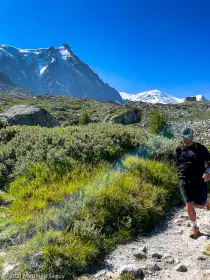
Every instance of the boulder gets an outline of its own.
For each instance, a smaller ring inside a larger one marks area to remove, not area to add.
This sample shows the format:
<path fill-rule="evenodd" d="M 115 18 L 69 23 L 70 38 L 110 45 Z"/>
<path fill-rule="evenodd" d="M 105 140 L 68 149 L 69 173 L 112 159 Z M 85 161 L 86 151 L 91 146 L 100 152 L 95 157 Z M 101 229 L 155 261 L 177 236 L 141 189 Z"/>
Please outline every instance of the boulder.
<path fill-rule="evenodd" d="M 6 122 L 10 125 L 30 125 L 35 126 L 39 125 L 43 127 L 51 127 L 58 126 L 59 122 L 55 120 L 53 116 L 46 110 L 42 108 L 37 107 L 33 105 L 17 105 L 11 107 L 0 114 L 0 121 L 1 119 L 4 123 Z"/>
<path fill-rule="evenodd" d="M 131 108 L 126 110 L 120 114 L 112 116 L 107 116 L 104 121 L 108 121 L 112 123 L 121 124 L 131 124 L 135 123 L 140 122 L 141 118 L 141 111 L 139 109 L 135 108 Z"/>

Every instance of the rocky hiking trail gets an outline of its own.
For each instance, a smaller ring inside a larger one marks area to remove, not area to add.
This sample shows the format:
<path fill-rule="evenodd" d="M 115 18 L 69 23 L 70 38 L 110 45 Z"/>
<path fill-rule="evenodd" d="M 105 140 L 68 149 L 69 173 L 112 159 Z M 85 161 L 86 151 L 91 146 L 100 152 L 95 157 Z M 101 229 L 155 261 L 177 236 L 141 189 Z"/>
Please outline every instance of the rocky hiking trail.
<path fill-rule="evenodd" d="M 210 280 L 210 257 L 204 254 L 205 249 L 210 243 L 210 211 L 196 208 L 198 223 L 202 235 L 196 239 L 189 238 L 190 224 L 189 218 L 183 206 L 171 209 L 169 213 L 166 216 L 166 220 L 149 234 L 139 236 L 134 242 L 118 246 L 118 248 L 105 258 L 103 267 L 93 274 L 80 277 L 76 280 L 91 280 L 95 279 L 99 280 L 120 279 L 120 275 L 130 270 L 131 274 L 138 276 L 136 279 L 151 280 L 164 280 L 168 279 L 175 280 Z"/>

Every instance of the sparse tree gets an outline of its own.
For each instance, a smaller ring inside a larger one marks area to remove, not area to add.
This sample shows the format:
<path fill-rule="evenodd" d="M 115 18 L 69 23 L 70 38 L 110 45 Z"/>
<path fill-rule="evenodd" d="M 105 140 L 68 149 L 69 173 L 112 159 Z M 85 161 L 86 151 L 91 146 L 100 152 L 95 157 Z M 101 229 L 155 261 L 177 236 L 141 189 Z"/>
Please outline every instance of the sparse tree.
<path fill-rule="evenodd" d="M 87 109 L 82 109 L 79 121 L 79 125 L 84 125 L 88 123 L 89 123 L 89 116 L 86 110 Z"/>

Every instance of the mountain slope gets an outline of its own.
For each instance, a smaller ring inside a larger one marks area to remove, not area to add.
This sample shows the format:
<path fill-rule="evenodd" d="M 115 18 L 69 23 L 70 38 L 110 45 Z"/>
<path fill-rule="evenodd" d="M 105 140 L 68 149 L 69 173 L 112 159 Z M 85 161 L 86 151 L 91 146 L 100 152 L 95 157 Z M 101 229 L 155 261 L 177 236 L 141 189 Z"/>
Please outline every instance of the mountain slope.
<path fill-rule="evenodd" d="M 2 72 L 0 72 L 0 94 L 8 94 L 16 96 L 24 96 L 31 95 L 32 93 L 32 92 L 23 88 L 17 86 Z"/>
<path fill-rule="evenodd" d="M 140 101 L 148 103 L 153 103 L 153 104 L 157 103 L 168 104 L 176 104 L 180 103 L 184 101 L 184 99 L 177 98 L 169 95 L 161 91 L 157 90 L 151 90 L 149 91 L 148 91 L 136 94 L 128 94 L 124 92 L 120 92 L 121 97 L 125 100 L 136 101 Z"/>
<path fill-rule="evenodd" d="M 85 97 L 95 99 L 124 102 L 118 92 L 100 79 L 97 74 L 93 72 L 89 66 L 83 62 L 75 55 L 67 44 L 65 44 L 57 48 L 52 47 L 39 49 L 20 49 L 6 45 L 0 45 L 0 71 L 4 72 L 14 83 L 25 88 L 33 91 L 38 94 L 48 93 L 59 94 L 69 94 L 75 97 Z"/>

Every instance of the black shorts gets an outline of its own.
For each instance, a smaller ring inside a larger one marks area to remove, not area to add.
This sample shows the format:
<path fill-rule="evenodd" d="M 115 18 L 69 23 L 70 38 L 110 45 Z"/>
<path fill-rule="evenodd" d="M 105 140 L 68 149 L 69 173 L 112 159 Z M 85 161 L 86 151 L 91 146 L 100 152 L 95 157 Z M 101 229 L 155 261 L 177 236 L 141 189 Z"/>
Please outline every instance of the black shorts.
<path fill-rule="evenodd" d="M 196 204 L 205 206 L 204 205 L 206 204 L 207 200 L 207 185 L 202 178 L 201 179 L 191 180 L 183 179 L 179 179 L 181 193 L 184 201 L 185 203 L 189 202 L 193 202 Z"/>

